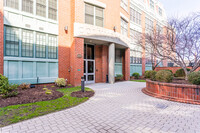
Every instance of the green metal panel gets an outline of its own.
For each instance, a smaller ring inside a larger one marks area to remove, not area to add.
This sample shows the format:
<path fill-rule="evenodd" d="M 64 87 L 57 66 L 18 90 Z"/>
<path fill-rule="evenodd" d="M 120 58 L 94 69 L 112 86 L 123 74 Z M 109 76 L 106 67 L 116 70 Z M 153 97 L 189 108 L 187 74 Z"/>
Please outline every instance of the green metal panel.
<path fill-rule="evenodd" d="M 130 67 L 130 75 L 132 75 L 134 73 L 140 73 L 138 74 L 142 75 L 142 64 L 131 64 Z"/>
<path fill-rule="evenodd" d="M 46 63 L 44 62 L 37 62 L 36 68 L 37 66 L 36 71 L 37 69 L 37 77 L 48 77 L 48 75 L 46 69 L 49 69 L 47 68 L 46 67 Z"/>
<path fill-rule="evenodd" d="M 49 77 L 58 77 L 58 63 L 49 63 Z"/>
<path fill-rule="evenodd" d="M 18 78 L 18 62 L 16 61 L 9 61 L 8 64 L 8 77 L 9 79 L 13 79 Z"/>
<path fill-rule="evenodd" d="M 115 63 L 115 76 L 118 74 L 123 74 L 122 71 L 122 63 Z"/>
<path fill-rule="evenodd" d="M 23 65 L 22 69 L 23 68 L 22 70 L 23 78 L 33 78 L 33 62 L 22 62 L 22 67 Z"/>

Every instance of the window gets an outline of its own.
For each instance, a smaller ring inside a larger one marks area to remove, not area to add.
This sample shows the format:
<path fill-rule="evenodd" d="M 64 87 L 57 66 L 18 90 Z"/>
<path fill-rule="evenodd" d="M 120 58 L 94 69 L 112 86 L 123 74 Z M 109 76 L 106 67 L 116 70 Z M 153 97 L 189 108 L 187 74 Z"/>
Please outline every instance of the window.
<path fill-rule="evenodd" d="M 19 30 L 16 28 L 14 28 L 6 26 L 5 35 L 5 55 L 8 56 L 19 56 Z"/>
<path fill-rule="evenodd" d="M 154 9 L 154 1 L 152 0 L 150 0 L 150 8 L 153 9 Z"/>
<path fill-rule="evenodd" d="M 5 3 L 6 6 L 9 7 L 16 9 L 19 9 L 19 0 L 6 0 Z"/>
<path fill-rule="evenodd" d="M 122 63 L 123 51 L 120 49 L 116 49 L 115 52 L 115 63 Z"/>
<path fill-rule="evenodd" d="M 29 13 L 33 13 L 33 0 L 22 0 L 22 11 L 28 12 Z"/>
<path fill-rule="evenodd" d="M 128 24 L 122 17 L 121 19 L 121 34 L 127 36 L 128 36 Z"/>
<path fill-rule="evenodd" d="M 104 17 L 103 13 L 103 9 L 98 7 L 96 7 L 96 14 L 95 12 L 96 19 L 95 17 L 96 26 L 104 27 L 103 26 L 103 15 Z"/>
<path fill-rule="evenodd" d="M 39 58 L 45 58 L 46 56 L 46 35 L 42 33 L 36 33 L 36 57 Z"/>
<path fill-rule="evenodd" d="M 57 0 L 49 0 L 48 3 L 48 18 L 50 19 L 57 20 Z"/>
<path fill-rule="evenodd" d="M 49 35 L 49 39 L 48 52 L 48 58 L 51 59 L 57 59 L 57 36 L 51 35 Z"/>
<path fill-rule="evenodd" d="M 131 11 L 130 16 L 130 20 L 140 25 L 141 25 L 141 13 L 140 13 L 134 9 L 132 7 L 131 9 L 130 13 Z"/>
<path fill-rule="evenodd" d="M 104 18 L 103 9 L 99 7 L 96 7 L 92 5 L 86 4 L 85 7 L 85 23 L 98 26 L 103 27 L 104 23 Z"/>
<path fill-rule="evenodd" d="M 159 15 L 162 16 L 162 10 L 159 6 Z"/>
<path fill-rule="evenodd" d="M 128 8 L 128 0 L 121 0 L 121 7 L 123 7 L 126 11 Z"/>
<path fill-rule="evenodd" d="M 146 18 L 145 21 L 145 30 L 148 31 L 153 31 L 154 27 L 153 26 L 153 21 L 148 18 Z"/>
<path fill-rule="evenodd" d="M 37 0 L 36 3 L 36 14 L 43 17 L 46 17 L 46 0 Z"/>
<path fill-rule="evenodd" d="M 157 32 L 161 34 L 163 33 L 163 30 L 161 26 L 159 25 L 161 24 L 157 24 L 156 27 Z"/>
<path fill-rule="evenodd" d="M 136 38 L 140 38 L 141 34 L 140 32 L 136 31 L 131 29 L 130 32 L 130 38 L 132 42 L 136 40 Z"/>
<path fill-rule="evenodd" d="M 22 53 L 22 57 L 33 57 L 33 32 L 28 30 L 22 30 L 22 47 L 21 45 Z"/>

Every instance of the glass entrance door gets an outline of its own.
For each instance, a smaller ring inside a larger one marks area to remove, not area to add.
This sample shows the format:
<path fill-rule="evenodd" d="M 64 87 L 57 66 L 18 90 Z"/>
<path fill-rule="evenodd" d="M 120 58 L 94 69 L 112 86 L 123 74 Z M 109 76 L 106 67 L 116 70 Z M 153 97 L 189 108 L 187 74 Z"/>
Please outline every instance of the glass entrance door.
<path fill-rule="evenodd" d="M 84 76 L 86 84 L 93 83 L 95 83 L 95 66 L 94 51 L 94 45 L 85 44 L 84 47 Z"/>

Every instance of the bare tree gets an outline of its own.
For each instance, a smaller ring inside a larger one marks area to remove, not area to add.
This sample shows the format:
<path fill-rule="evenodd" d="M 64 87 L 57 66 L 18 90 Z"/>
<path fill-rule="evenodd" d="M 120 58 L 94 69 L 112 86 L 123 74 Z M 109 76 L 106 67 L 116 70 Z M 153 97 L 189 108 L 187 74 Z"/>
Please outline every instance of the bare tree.
<path fill-rule="evenodd" d="M 188 78 L 188 74 L 196 70 L 200 65 L 200 14 L 198 13 L 197 13 L 181 19 L 177 18 L 174 18 L 169 21 L 167 26 L 165 28 L 163 33 L 162 33 L 158 30 L 154 30 L 150 33 L 145 33 L 142 37 L 138 39 L 138 44 L 140 44 L 146 52 L 149 52 L 152 57 L 158 59 L 163 60 L 167 60 L 176 64 L 181 67 L 184 71 L 186 75 L 185 79 L 187 80 Z M 188 62 L 192 62 L 192 68 L 189 72 L 188 70 L 187 72 Z M 145 46 L 144 43 L 144 39 L 145 41 Z"/>

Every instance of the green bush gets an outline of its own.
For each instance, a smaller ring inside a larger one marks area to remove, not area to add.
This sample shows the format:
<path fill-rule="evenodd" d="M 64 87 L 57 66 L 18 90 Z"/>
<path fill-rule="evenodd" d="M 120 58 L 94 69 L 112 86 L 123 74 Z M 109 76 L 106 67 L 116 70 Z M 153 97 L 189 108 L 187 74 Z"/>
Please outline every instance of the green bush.
<path fill-rule="evenodd" d="M 155 81 L 155 76 L 157 72 L 153 70 L 149 70 L 151 71 L 145 71 L 145 78 L 150 79 L 154 81 Z"/>
<path fill-rule="evenodd" d="M 66 86 L 66 82 L 64 78 L 58 78 L 55 80 L 55 84 L 60 87 L 65 87 Z"/>
<path fill-rule="evenodd" d="M 193 84 L 198 85 L 200 85 L 200 71 L 196 72 L 193 72 L 188 75 L 188 81 Z"/>
<path fill-rule="evenodd" d="M 170 72 L 165 70 L 161 70 L 157 72 L 155 76 L 155 78 L 157 81 L 164 82 L 168 82 L 166 83 L 172 82 L 173 78 L 173 74 Z"/>
<path fill-rule="evenodd" d="M 172 73 L 173 74 L 172 70 L 167 69 L 164 71 L 168 71 Z"/>
<path fill-rule="evenodd" d="M 15 96 L 18 94 L 17 89 L 18 85 L 9 85 L 9 83 L 8 78 L 0 74 L 0 95 L 4 98 Z"/>
<path fill-rule="evenodd" d="M 122 74 L 116 74 L 116 80 L 122 80 L 123 76 Z"/>
<path fill-rule="evenodd" d="M 150 73 L 149 72 L 151 71 L 145 71 L 145 78 L 149 79 L 150 77 Z"/>
<path fill-rule="evenodd" d="M 139 79 L 140 75 L 139 73 L 133 73 L 132 75 L 135 79 Z"/>
<path fill-rule="evenodd" d="M 177 77 L 185 77 L 185 73 L 183 69 L 179 69 L 175 72 L 174 76 Z M 191 70 L 187 68 L 187 71 L 189 71 Z"/>

